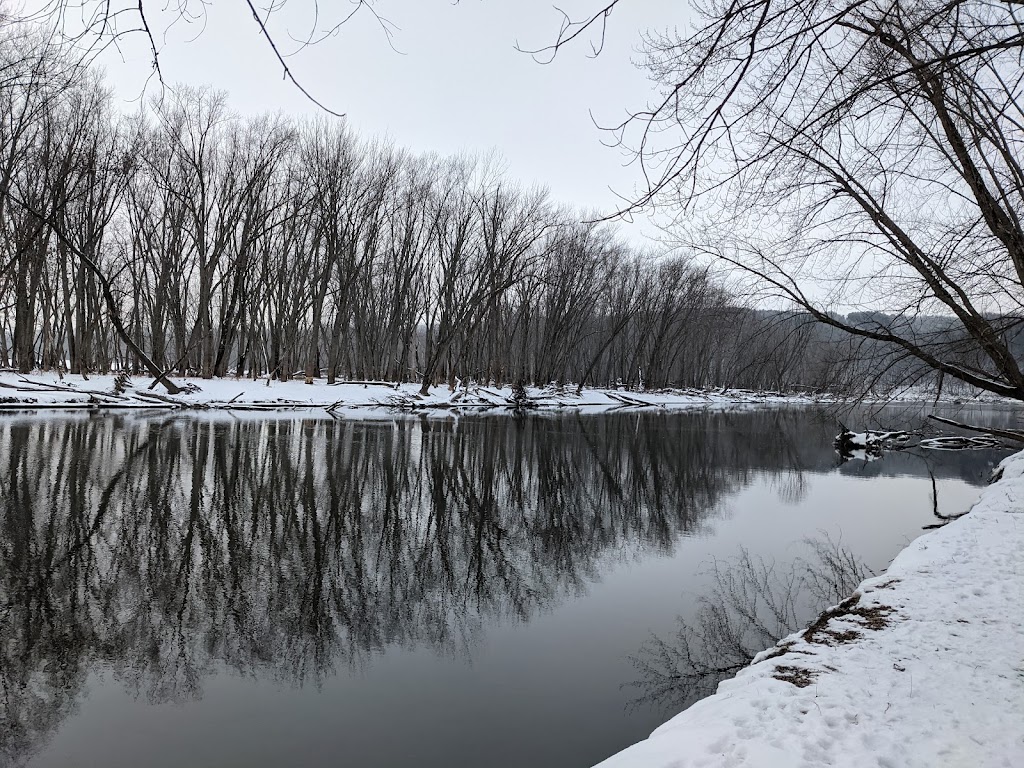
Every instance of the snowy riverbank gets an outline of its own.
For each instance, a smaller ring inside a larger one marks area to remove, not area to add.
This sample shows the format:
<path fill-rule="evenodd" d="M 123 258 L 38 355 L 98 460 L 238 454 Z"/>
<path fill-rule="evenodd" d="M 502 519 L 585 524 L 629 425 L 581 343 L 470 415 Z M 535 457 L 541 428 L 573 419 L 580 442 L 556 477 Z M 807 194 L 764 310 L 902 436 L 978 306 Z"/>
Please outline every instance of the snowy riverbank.
<path fill-rule="evenodd" d="M 1024 451 L 1001 462 L 1002 479 L 986 489 L 970 514 L 915 540 L 895 559 L 885 574 L 864 582 L 850 600 L 827 612 L 809 628 L 785 639 L 732 679 L 721 683 L 717 692 L 668 721 L 648 738 L 601 763 L 599 768 L 681 768 L 691 766 L 787 768 L 791 766 L 968 767 L 1024 767 Z"/>
<path fill-rule="evenodd" d="M 185 391 L 170 397 L 160 385 L 153 387 L 150 377 L 138 377 L 119 383 L 113 375 L 59 376 L 52 372 L 36 372 L 24 375 L 5 371 L 0 373 L 0 410 L 68 409 L 197 408 L 232 410 L 263 410 L 325 408 L 337 413 L 349 412 L 363 414 L 384 410 L 484 410 L 524 406 L 542 409 L 577 409 L 598 411 L 627 408 L 681 409 L 753 405 L 816 404 L 841 402 L 841 398 L 826 394 L 789 394 L 743 390 L 707 391 L 684 389 L 633 391 L 607 388 L 545 387 L 528 387 L 517 396 L 510 386 L 500 387 L 473 384 L 460 387 L 434 386 L 426 397 L 418 394 L 419 384 L 376 382 L 340 382 L 329 386 L 324 379 L 307 385 L 300 379 L 287 381 L 226 378 L 215 379 L 175 378 L 175 383 Z M 883 398 L 887 402 L 932 402 L 931 394 L 910 390 Z"/>
<path fill-rule="evenodd" d="M 203 408 L 244 410 L 267 409 L 326 408 L 336 411 L 378 409 L 476 409 L 507 408 L 519 404 L 548 409 L 566 408 L 604 410 L 619 408 L 692 408 L 754 404 L 808 404 L 835 400 L 818 396 L 768 393 L 734 390 L 718 393 L 689 390 L 633 391 L 585 388 L 578 393 L 575 387 L 528 387 L 518 399 L 512 388 L 474 385 L 451 390 L 446 386 L 433 387 L 427 396 L 418 395 L 418 384 L 391 384 L 384 382 L 342 382 L 330 386 L 322 379 L 308 385 L 301 380 L 283 381 L 224 378 L 209 380 L 175 377 L 174 382 L 186 391 L 169 397 L 162 386 L 151 388 L 152 378 L 134 377 L 118 393 L 114 375 L 84 377 L 41 372 L 23 375 L 3 371 L 0 375 L 0 409 L 123 408 Z"/>

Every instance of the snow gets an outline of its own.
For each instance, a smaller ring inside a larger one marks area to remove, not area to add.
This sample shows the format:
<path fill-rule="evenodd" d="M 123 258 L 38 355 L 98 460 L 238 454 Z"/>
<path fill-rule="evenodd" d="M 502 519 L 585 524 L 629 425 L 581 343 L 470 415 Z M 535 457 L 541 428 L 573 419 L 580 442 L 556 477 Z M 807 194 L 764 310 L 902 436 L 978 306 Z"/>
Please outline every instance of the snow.
<path fill-rule="evenodd" d="M 516 403 L 512 388 L 475 385 L 434 387 L 426 397 L 418 395 L 419 384 L 392 384 L 384 382 L 343 382 L 331 385 L 320 379 L 309 385 L 300 379 L 286 381 L 225 378 L 207 380 L 173 377 L 175 384 L 190 391 L 170 397 L 161 385 L 150 390 L 150 377 L 134 377 L 121 396 L 114 393 L 114 375 L 88 377 L 40 372 L 24 375 L 0 371 L 0 409 L 133 408 L 178 408 L 195 407 L 237 410 L 258 409 L 327 408 L 337 414 L 356 413 L 362 418 L 396 410 L 455 410 L 506 409 Z M 527 387 L 526 392 L 530 407 L 550 409 L 606 410 L 628 408 L 695 408 L 766 404 L 805 404 L 830 401 L 820 397 L 734 390 L 716 393 L 693 390 L 667 390 L 636 392 L 619 390 L 566 387 Z"/>
<path fill-rule="evenodd" d="M 18 410 L 102 408 L 134 409 L 199 408 L 239 411 L 280 409 L 327 408 L 334 414 L 381 419 L 398 409 L 432 411 L 505 410 L 518 403 L 512 388 L 460 383 L 454 390 L 446 386 L 433 387 L 427 396 L 419 396 L 419 384 L 376 382 L 340 382 L 329 386 L 322 378 L 307 386 L 301 378 L 285 381 L 237 378 L 204 379 L 171 377 L 177 385 L 191 391 L 170 397 L 161 384 L 151 388 L 152 379 L 144 376 L 133 377 L 121 396 L 114 393 L 115 375 L 82 376 L 38 371 L 26 375 L 0 370 L 0 410 Z M 842 402 L 841 397 L 825 394 L 787 394 L 736 389 L 709 391 L 690 389 L 667 389 L 638 392 L 612 388 L 585 388 L 579 393 L 575 386 L 555 387 L 526 387 L 526 398 L 531 409 L 601 411 L 616 409 L 653 408 L 670 409 L 721 408 L 760 405 L 832 404 Z M 926 393 L 909 391 L 883 398 L 881 402 L 932 402 L 934 398 Z"/>
<path fill-rule="evenodd" d="M 600 763 L 600 768 L 634 768 L 844 766 L 855 768 L 1024 767 L 1024 451 L 1001 462 L 1001 479 L 987 489 L 969 514 L 912 542 L 893 562 L 885 574 L 863 582 L 849 602 L 829 611 L 833 617 L 781 641 L 733 679 L 721 683 L 716 694 L 698 702 L 657 729 L 649 738 Z"/>

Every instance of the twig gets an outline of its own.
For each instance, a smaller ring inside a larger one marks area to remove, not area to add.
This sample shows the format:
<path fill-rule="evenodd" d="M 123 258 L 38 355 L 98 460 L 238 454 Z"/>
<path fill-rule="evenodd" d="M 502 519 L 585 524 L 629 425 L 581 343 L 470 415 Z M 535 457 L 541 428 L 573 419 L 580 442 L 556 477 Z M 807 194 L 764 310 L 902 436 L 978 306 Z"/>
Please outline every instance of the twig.
<path fill-rule="evenodd" d="M 283 69 L 284 77 L 292 82 L 297 89 L 314 104 L 333 116 L 341 118 L 345 117 L 344 113 L 337 112 L 329 108 L 312 96 L 297 80 L 288 66 L 258 12 L 250 0 L 245 0 L 253 16 L 260 29 L 261 34 L 267 41 Z"/>

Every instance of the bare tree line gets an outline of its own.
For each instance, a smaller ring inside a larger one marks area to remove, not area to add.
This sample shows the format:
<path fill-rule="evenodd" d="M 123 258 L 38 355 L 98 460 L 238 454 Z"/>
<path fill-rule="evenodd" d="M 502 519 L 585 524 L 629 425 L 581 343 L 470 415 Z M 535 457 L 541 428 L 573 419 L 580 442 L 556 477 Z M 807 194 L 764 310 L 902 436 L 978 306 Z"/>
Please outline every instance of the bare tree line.
<path fill-rule="evenodd" d="M 686 255 L 663 255 L 625 244 L 611 224 L 586 222 L 584 213 L 555 204 L 542 189 L 524 187 L 504 176 L 495 157 L 417 155 L 383 142 L 360 139 L 337 120 L 294 121 L 273 114 L 244 119 L 232 113 L 223 94 L 182 86 L 134 115 L 118 114 L 100 79 L 26 26 L 8 25 L 3 37 L 0 90 L 0 366 L 26 372 L 39 368 L 86 375 L 112 371 L 145 372 L 176 391 L 171 376 L 238 376 L 346 380 L 417 381 L 424 387 L 466 379 L 497 383 L 761 388 L 859 391 L 931 375 L 926 367 L 910 365 L 881 344 L 856 343 L 811 323 L 812 314 L 751 310 Z"/>
<path fill-rule="evenodd" d="M 1024 174 L 1021 156 L 1022 26 L 1014 3 L 985 0 L 863 3 L 838 0 L 793 0 L 781 6 L 758 0 L 740 5 L 722 1 L 699 6 L 689 30 L 655 18 L 641 48 L 658 93 L 609 132 L 638 159 L 646 186 L 626 207 L 635 211 L 657 202 L 675 210 L 674 232 L 679 246 L 750 276 L 749 288 L 855 340 L 852 360 L 876 360 L 845 384 L 863 390 L 904 369 L 941 387 L 953 382 L 1016 399 L 1024 397 L 1020 344 L 1024 235 L 1020 214 Z M 524 317 L 542 324 L 551 319 L 503 297 L 500 303 L 515 324 L 494 331 L 495 311 L 470 311 L 457 333 L 452 318 L 431 302 L 459 295 L 443 277 L 447 293 L 420 291 L 438 326 L 425 328 L 420 359 L 393 360 L 395 366 L 444 379 L 478 369 L 524 372 L 537 380 L 557 362 L 528 363 L 524 351 L 499 359 L 477 360 L 480 349 L 517 337 L 536 339 Z M 629 360 L 642 339 L 656 364 L 673 353 L 631 327 L 644 325 L 652 298 L 640 307 L 611 288 L 601 298 L 599 323 L 583 332 L 588 349 L 549 349 L 554 358 L 575 357 L 570 378 L 642 381 L 645 374 Z M 57 22 L 57 39 L 91 50 L 117 41 L 123 32 L 140 31 L 153 42 L 143 2 L 114 14 L 109 4 L 86 2 L 79 40 Z M 566 16 L 551 45 L 532 51 L 541 61 L 588 37 L 595 55 L 602 50 L 607 25 L 620 0 L 602 0 L 577 19 Z M 58 1 L 36 19 L 62 22 L 68 5 Z M 304 323 L 309 349 L 314 347 L 315 323 Z M 190 15 L 188 2 L 171 11 L 172 19 Z M 260 34 L 280 53 L 259 14 Z M 480 281 L 480 285 L 501 286 L 501 273 Z M 194 341 L 208 345 L 212 321 Z M 922 313 L 948 322 L 917 324 Z M 557 327 L 545 333 L 549 339 L 567 335 Z M 651 373 L 656 380 L 675 376 L 662 370 Z M 835 358 L 834 348 L 814 356 Z M 838 337 L 820 331 L 829 344 Z"/>
<path fill-rule="evenodd" d="M 0 268 L 0 365 L 24 372 L 39 368 L 86 374 L 118 369 L 183 376 L 256 376 L 419 381 L 425 386 L 467 378 L 499 382 L 568 382 L 649 386 L 729 384 L 746 361 L 731 359 L 721 331 L 745 327 L 743 310 L 704 272 L 678 257 L 656 258 L 625 245 L 609 225 L 581 222 L 582 214 L 554 205 L 543 190 L 522 187 L 503 177 L 493 158 L 417 156 L 382 142 L 360 140 L 338 121 L 298 123 L 275 115 L 244 119 L 230 113 L 224 96 L 206 89 L 180 88 L 138 115 L 118 115 L 99 79 L 70 66 L 58 51 L 40 41 L 8 39 L 3 42 L 8 71 L 20 72 L 2 87 L 0 236 L 4 255 Z"/>

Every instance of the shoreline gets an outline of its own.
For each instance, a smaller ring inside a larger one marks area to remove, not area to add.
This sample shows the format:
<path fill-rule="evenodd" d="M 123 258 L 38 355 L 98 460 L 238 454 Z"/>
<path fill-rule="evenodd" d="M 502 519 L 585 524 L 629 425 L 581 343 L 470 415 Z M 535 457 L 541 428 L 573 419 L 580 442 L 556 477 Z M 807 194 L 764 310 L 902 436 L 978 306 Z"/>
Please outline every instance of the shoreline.
<path fill-rule="evenodd" d="M 578 392 L 575 386 L 528 387 L 517 397 L 512 388 L 472 384 L 451 389 L 446 385 L 434 386 L 426 397 L 419 394 L 420 385 L 411 383 L 368 382 L 306 383 L 300 380 L 281 381 L 222 378 L 214 379 L 181 378 L 175 381 L 187 391 L 175 396 L 166 395 L 160 387 L 150 389 L 151 379 L 143 376 L 129 381 L 118 393 L 114 375 L 82 377 L 41 371 L 26 375 L 0 371 L 0 411 L 131 410 L 182 410 L 273 411 L 323 409 L 333 413 L 358 415 L 367 411 L 416 412 L 554 411 L 569 410 L 603 411 L 651 408 L 669 410 L 792 405 L 839 405 L 852 400 L 832 394 L 781 393 L 744 390 L 707 391 L 688 389 L 635 390 L 587 387 Z M 863 401 L 899 404 L 930 404 L 935 400 L 926 392 L 908 391 L 887 397 Z M 943 405 L 1014 405 L 1013 401 L 989 398 L 968 400 L 951 398 L 937 401 Z"/>
<path fill-rule="evenodd" d="M 779 641 L 731 679 L 721 682 L 716 693 L 699 701 L 657 728 L 650 737 L 599 763 L 597 768 L 681 768 L 688 766 L 777 767 L 800 764 L 859 767 L 1024 765 L 1024 607 L 1024 450 L 1001 461 L 996 478 L 967 514 L 914 540 L 899 553 L 884 573 L 863 582 L 848 600 L 823 612 L 810 626 Z"/>

